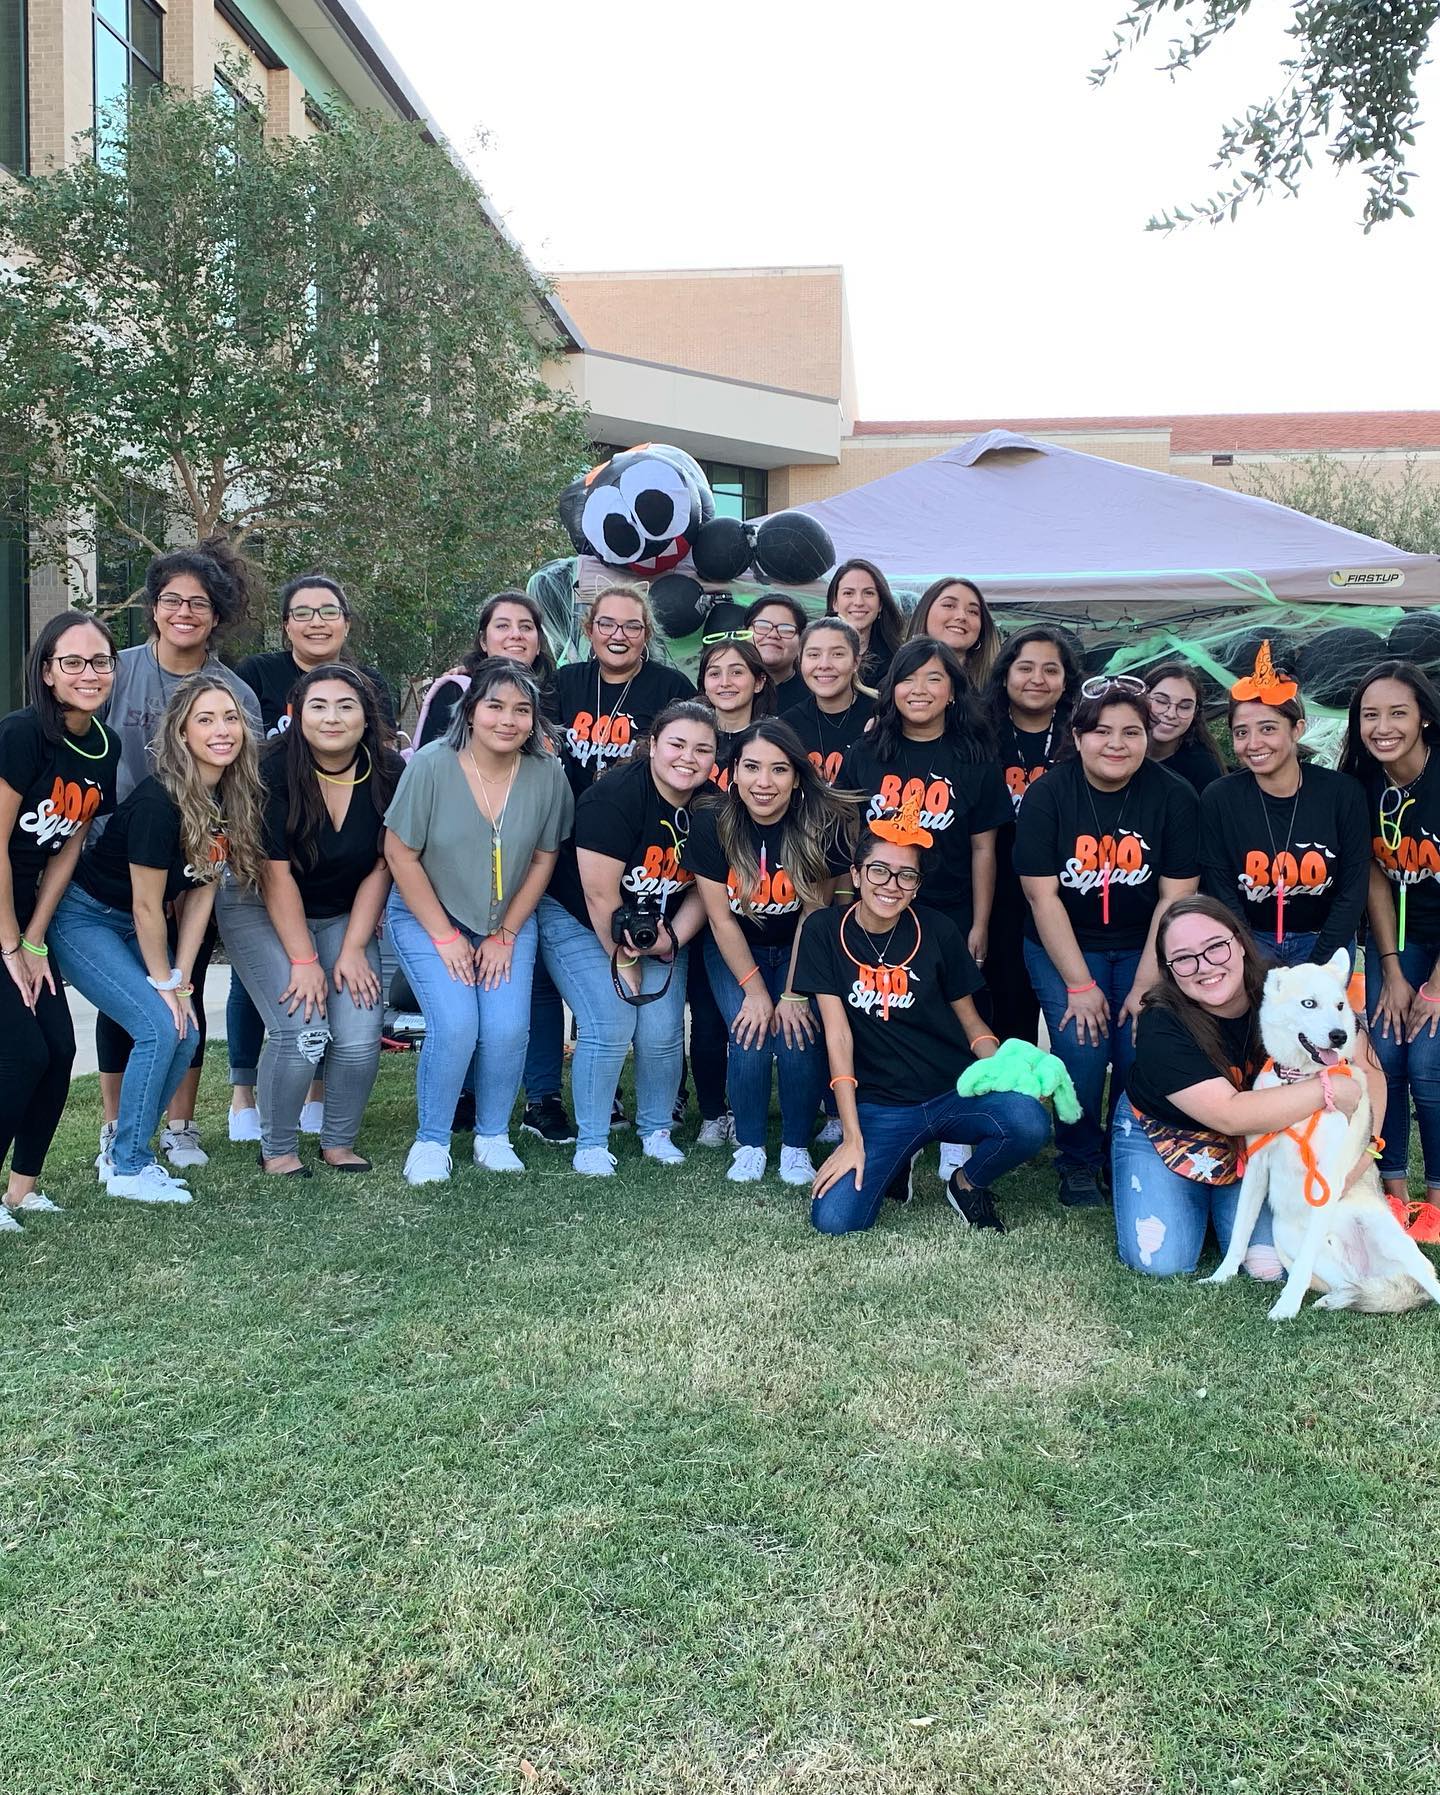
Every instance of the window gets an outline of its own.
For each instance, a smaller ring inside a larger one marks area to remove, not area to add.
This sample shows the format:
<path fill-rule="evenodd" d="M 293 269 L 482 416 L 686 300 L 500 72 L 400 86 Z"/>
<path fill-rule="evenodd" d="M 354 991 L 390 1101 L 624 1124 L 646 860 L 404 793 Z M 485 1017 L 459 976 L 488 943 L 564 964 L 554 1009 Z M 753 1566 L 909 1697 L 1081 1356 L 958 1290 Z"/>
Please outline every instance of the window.
<path fill-rule="evenodd" d="M 26 19 L 26 0 L 0 0 L 0 164 L 17 173 L 26 173 L 28 165 L 28 117 Z"/>
<path fill-rule="evenodd" d="M 100 126 L 104 113 L 124 104 L 131 92 L 143 94 L 158 84 L 162 77 L 162 14 L 151 0 L 94 0 L 94 105 L 96 125 Z"/>
<path fill-rule="evenodd" d="M 765 470 L 711 462 L 700 462 L 701 467 L 710 483 L 715 498 L 717 515 L 745 520 L 766 514 L 768 506 L 768 484 Z"/>

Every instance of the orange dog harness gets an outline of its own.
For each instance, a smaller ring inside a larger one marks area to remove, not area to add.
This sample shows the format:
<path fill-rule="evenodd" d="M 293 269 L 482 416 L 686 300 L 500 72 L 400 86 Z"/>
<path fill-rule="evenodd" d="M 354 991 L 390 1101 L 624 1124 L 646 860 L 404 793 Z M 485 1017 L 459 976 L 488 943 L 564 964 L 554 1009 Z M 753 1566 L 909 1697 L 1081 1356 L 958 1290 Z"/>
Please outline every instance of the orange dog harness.
<path fill-rule="evenodd" d="M 1331 1200 L 1332 1191 L 1321 1170 L 1311 1142 L 1320 1117 L 1326 1112 L 1321 1110 L 1312 1114 L 1304 1124 L 1274 1131 L 1257 1138 L 1247 1151 L 1247 1158 L 1282 1137 L 1290 1139 L 1297 1147 L 1305 1174 L 1303 1189 L 1304 1200 L 1313 1207 L 1323 1207 Z M 1343 1063 L 1326 1070 L 1333 1075 L 1353 1076 L 1353 1067 Z M 1272 1059 L 1266 1061 L 1262 1073 L 1271 1069 L 1274 1063 Z M 1312 1195 L 1312 1190 L 1318 1190 L 1319 1195 Z"/>

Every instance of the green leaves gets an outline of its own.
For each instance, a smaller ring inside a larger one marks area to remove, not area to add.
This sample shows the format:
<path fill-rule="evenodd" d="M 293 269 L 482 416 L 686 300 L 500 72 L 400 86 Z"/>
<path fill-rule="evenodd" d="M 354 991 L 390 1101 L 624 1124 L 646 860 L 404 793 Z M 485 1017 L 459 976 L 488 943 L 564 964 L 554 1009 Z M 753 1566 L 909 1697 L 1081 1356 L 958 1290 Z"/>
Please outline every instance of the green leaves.
<path fill-rule="evenodd" d="M 274 580 L 322 563 L 354 588 L 371 652 L 400 681 L 442 664 L 472 632 L 475 591 L 513 582 L 559 548 L 553 498 L 585 455 L 584 413 L 540 378 L 547 331 L 533 278 L 487 217 L 472 183 L 445 151 L 408 124 L 331 109 L 331 128 L 306 139 L 266 139 L 257 117 L 217 96 L 165 89 L 104 125 L 108 153 L 0 192 L 0 257 L 18 265 L 0 287 L 0 472 L 26 478 L 41 558 L 61 563 L 94 542 L 97 526 L 131 532 L 139 549 L 227 524 L 242 540 L 263 538 L 265 571 Z M 142 531 L 129 524 L 137 484 L 158 495 Z"/>

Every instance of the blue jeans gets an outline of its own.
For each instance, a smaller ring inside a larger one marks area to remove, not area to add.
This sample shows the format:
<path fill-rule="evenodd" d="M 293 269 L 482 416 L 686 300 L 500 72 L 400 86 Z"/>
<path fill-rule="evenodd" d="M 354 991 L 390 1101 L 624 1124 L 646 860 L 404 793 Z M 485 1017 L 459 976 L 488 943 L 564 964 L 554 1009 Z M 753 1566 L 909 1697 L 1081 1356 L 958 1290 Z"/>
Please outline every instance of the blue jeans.
<path fill-rule="evenodd" d="M 231 1084 L 254 1087 L 257 1081 L 259 1061 L 264 1044 L 264 1023 L 237 970 L 233 967 L 226 1007 L 226 1042 Z"/>
<path fill-rule="evenodd" d="M 1410 1105 L 1413 1101 L 1420 1138 L 1426 1185 L 1432 1189 L 1440 1186 L 1440 1036 L 1423 1032 L 1412 1042 L 1396 1039 L 1378 1024 L 1371 1030 L 1371 1040 L 1387 1082 L 1387 1104 L 1384 1131 L 1385 1145 L 1380 1164 L 1381 1178 L 1400 1180 L 1408 1177 Z M 1436 946 L 1410 942 L 1400 955 L 1400 969 L 1412 987 L 1418 989 L 1433 968 L 1437 955 Z M 1382 963 L 1372 943 L 1365 956 L 1367 1015 L 1375 1013 L 1382 987 Z"/>
<path fill-rule="evenodd" d="M 532 987 L 529 1039 L 523 1073 L 523 1085 L 527 1104 L 537 1104 L 547 1098 L 559 1098 L 562 1088 L 564 1033 L 564 1003 L 545 965 L 543 955 L 537 955 Z"/>
<path fill-rule="evenodd" d="M 780 1033 L 770 1034 L 757 1046 L 742 1049 L 733 1036 L 733 1026 L 745 996 L 712 938 L 706 940 L 705 959 L 714 998 L 731 1034 L 728 1053 L 727 1085 L 738 1145 L 765 1147 L 773 1065 L 778 1073 L 783 1146 L 808 1148 L 828 1075 L 828 1058 L 818 1017 L 810 1005 L 817 1036 L 805 1049 L 792 1047 Z M 759 975 L 772 999 L 777 1001 L 786 984 L 792 953 L 791 946 L 752 949 Z"/>
<path fill-rule="evenodd" d="M 1223 1256 L 1233 1231 L 1241 1187 L 1240 1181 L 1210 1186 L 1184 1177 L 1166 1166 L 1136 1120 L 1128 1096 L 1121 1096 L 1116 1106 L 1112 1142 L 1112 1187 L 1118 1255 L 1130 1270 L 1159 1277 L 1194 1273 L 1211 1223 Z M 1271 1215 L 1267 1201 L 1260 1210 L 1244 1264 L 1251 1275 L 1269 1282 L 1280 1277 L 1283 1270 L 1274 1247 Z"/>
<path fill-rule="evenodd" d="M 666 995 L 641 1007 L 626 1003 L 613 988 L 610 959 L 591 928 L 577 921 L 560 903 L 546 895 L 539 906 L 541 952 L 554 983 L 576 1017 L 577 1041 L 570 1071 L 577 1131 L 577 1150 L 606 1146 L 616 1087 L 630 1046 L 635 1047 L 636 1131 L 642 1140 L 655 1132 L 670 1129 L 683 1061 L 683 1027 L 688 949 L 679 951 Z M 652 957 L 640 959 L 641 994 L 661 988 L 668 968 Z"/>
<path fill-rule="evenodd" d="M 200 1039 L 194 1026 L 179 1034 L 170 1008 L 148 982 L 131 912 L 101 904 L 73 882 L 63 896 L 50 926 L 49 937 L 61 975 L 130 1036 L 134 1044 L 124 1071 L 112 1157 L 117 1173 L 134 1175 L 155 1159 L 149 1144 L 161 1115 L 190 1066 Z"/>
<path fill-rule="evenodd" d="M 987 1187 L 1007 1172 L 1035 1157 L 1051 1140 L 1048 1113 L 1037 1100 L 1014 1092 L 965 1099 L 952 1090 L 917 1105 L 894 1106 L 863 1102 L 857 1106 L 866 1155 L 861 1188 L 857 1190 L 853 1173 L 849 1173 L 812 1203 L 811 1221 L 819 1231 L 836 1235 L 870 1228 L 876 1221 L 890 1178 L 920 1149 L 934 1140 L 969 1144 L 974 1148 L 965 1173 L 971 1185 Z"/>
<path fill-rule="evenodd" d="M 1257 939 L 1262 954 L 1273 963 L 1288 967 L 1311 962 L 1319 936 L 1318 931 L 1287 933 L 1283 941 L 1277 945 L 1272 935 L 1260 935 Z M 1344 944 L 1349 955 L 1352 969 L 1354 965 L 1356 945 L 1353 939 Z"/>
<path fill-rule="evenodd" d="M 1105 1161 L 1106 1133 L 1103 1112 L 1106 1072 L 1111 1072 L 1112 1110 L 1135 1058 L 1131 1023 L 1119 1029 L 1115 1020 L 1134 982 L 1141 958 L 1141 950 L 1085 952 L 1086 967 L 1110 1003 L 1110 1033 L 1097 1045 L 1080 1042 L 1073 1020 L 1062 1030 L 1059 1023 L 1069 1002 L 1064 979 L 1054 967 L 1043 947 L 1027 939 L 1024 945 L 1025 964 L 1046 1021 L 1051 1053 L 1060 1058 L 1071 1076 L 1084 1113 L 1078 1124 L 1055 1123 L 1057 1170 L 1062 1174 L 1080 1168 L 1099 1173 Z"/>
<path fill-rule="evenodd" d="M 492 991 L 451 978 L 430 936 L 415 918 L 397 890 L 392 890 L 386 909 L 386 924 L 399 961 L 427 1023 L 417 1071 L 418 1140 L 450 1146 L 455 1106 L 472 1060 L 475 1064 L 476 1134 L 490 1137 L 506 1135 L 519 1086 L 529 1024 L 530 988 L 536 953 L 537 930 L 532 916 L 515 936 L 510 980 Z M 472 945 L 479 945 L 480 935 L 463 930 Z"/>

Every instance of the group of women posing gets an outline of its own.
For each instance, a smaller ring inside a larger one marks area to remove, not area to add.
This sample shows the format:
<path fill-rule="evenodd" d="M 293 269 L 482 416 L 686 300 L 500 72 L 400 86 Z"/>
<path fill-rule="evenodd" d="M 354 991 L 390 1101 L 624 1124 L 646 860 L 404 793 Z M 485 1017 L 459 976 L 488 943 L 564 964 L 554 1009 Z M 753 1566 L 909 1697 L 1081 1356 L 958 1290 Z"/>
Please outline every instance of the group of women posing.
<path fill-rule="evenodd" d="M 1234 1137 L 1289 1124 L 1317 1108 L 1307 1084 L 1255 1094 L 1254 1010 L 1264 964 L 1352 953 L 1363 918 L 1386 1185 L 1405 1202 L 1407 1112 L 1416 1106 L 1430 1197 L 1440 1196 L 1440 968 L 1440 794 L 1428 772 L 1440 701 L 1422 672 L 1400 661 L 1377 668 L 1354 695 L 1342 772 L 1305 760 L 1300 697 L 1266 656 L 1232 689 L 1227 720 L 1239 770 L 1226 775 L 1205 729 L 1197 678 L 1182 664 L 1082 681 L 1071 638 L 1042 628 L 1000 639 L 980 592 L 959 577 L 933 583 L 906 624 L 881 571 L 862 561 L 838 569 L 821 618 L 781 594 L 756 600 L 742 628 L 705 644 L 696 688 L 657 658 L 644 594 L 619 585 L 596 595 L 586 621 L 590 656 L 556 670 L 532 599 L 502 592 L 484 606 L 473 652 L 428 695 L 408 766 L 398 759 L 378 677 L 339 658 L 349 603 L 324 575 L 291 584 L 284 601 L 289 650 L 262 698 L 289 719 L 259 757 L 255 694 L 211 657 L 211 637 L 243 598 L 220 544 L 157 560 L 147 583 L 153 640 L 118 657 L 103 625 L 74 612 L 48 625 L 30 658 L 30 704 L 0 724 L 0 820 L 10 847 L 0 910 L 11 1167 L 4 1219 L 53 1206 L 36 1186 L 74 1055 L 58 968 L 125 1034 L 99 1167 L 114 1196 L 187 1202 L 181 1170 L 204 1159 L 183 1083 L 201 1039 L 194 989 L 214 918 L 265 1046 L 231 1050 L 237 1118 L 256 1111 L 265 1173 L 307 1177 L 298 1134 L 307 1104 L 323 1103 L 321 1154 L 335 1170 L 368 1171 L 357 1141 L 381 1046 L 376 930 L 383 923 L 426 1021 L 407 1181 L 445 1181 L 462 1104 L 479 1166 L 518 1173 L 509 1118 L 523 1080 L 523 1127 L 573 1151 L 577 1174 L 612 1176 L 619 1072 L 634 1048 L 637 1133 L 646 1158 L 674 1166 L 688 1050 L 703 1145 L 730 1147 L 732 1181 L 765 1179 L 771 1082 L 779 1082 L 781 1181 L 811 1189 L 814 1224 L 834 1233 L 870 1226 L 926 1141 L 941 1141 L 950 1204 L 975 1225 L 1001 1226 L 991 1186 L 1049 1139 L 1048 1116 L 1029 1097 L 959 1098 L 956 1074 L 1010 1036 L 1036 1039 L 1039 1015 L 1081 1098 L 1081 1121 L 1056 1128 L 1058 1200 L 1073 1207 L 1114 1199 L 1121 1257 L 1145 1272 L 1185 1270 L 1234 1209 Z M 561 1094 L 564 1004 L 576 1018 L 571 1121 Z M 128 655 L 154 687 L 150 703 L 116 705 Z M 330 658 L 306 665 L 294 640 L 309 626 Z M 1270 1271 L 1260 1228 L 1251 1268 Z"/>

